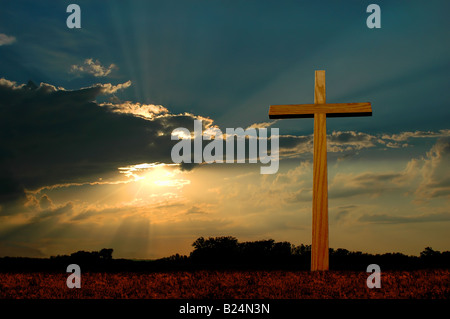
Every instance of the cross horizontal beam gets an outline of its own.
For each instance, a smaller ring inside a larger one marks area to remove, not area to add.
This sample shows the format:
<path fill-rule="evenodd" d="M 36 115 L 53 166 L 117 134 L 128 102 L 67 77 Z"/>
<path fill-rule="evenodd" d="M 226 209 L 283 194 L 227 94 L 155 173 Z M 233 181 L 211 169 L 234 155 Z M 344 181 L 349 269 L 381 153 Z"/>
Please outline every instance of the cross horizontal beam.
<path fill-rule="evenodd" d="M 372 116 L 371 102 L 365 102 L 363 103 L 338 103 L 316 104 L 303 104 L 281 105 L 271 105 L 269 111 L 269 118 L 272 119 L 301 118 L 313 118 L 315 114 L 326 114 L 327 117 L 344 117 L 367 116 Z"/>

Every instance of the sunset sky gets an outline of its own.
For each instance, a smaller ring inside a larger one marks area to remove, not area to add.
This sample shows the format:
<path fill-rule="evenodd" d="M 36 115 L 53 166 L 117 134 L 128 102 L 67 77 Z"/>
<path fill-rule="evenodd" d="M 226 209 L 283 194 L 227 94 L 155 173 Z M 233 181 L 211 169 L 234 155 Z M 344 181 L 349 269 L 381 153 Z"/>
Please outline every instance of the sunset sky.
<path fill-rule="evenodd" d="M 298 244 L 311 244 L 313 119 L 268 120 L 269 105 L 314 103 L 314 70 L 326 70 L 327 103 L 372 102 L 373 116 L 327 119 L 330 247 L 374 253 L 399 252 L 417 256 L 427 245 L 436 250 L 450 250 L 450 114 L 449 110 L 450 38 L 450 1 L 88 1 L 0 1 L 0 256 L 44 257 L 84 250 L 114 249 L 114 257 L 150 259 L 192 252 L 191 244 L 200 236 L 236 236 L 240 241 L 270 239 Z M 206 128 L 280 128 L 280 162 L 277 174 L 260 175 L 261 163 L 177 165 L 171 160 L 171 132 L 180 126 L 192 130 L 194 120 L 201 119 Z M 73 2 L 81 6 L 81 29 L 68 29 L 66 7 Z M 381 7 L 381 29 L 368 29 L 366 7 L 373 2 Z"/>

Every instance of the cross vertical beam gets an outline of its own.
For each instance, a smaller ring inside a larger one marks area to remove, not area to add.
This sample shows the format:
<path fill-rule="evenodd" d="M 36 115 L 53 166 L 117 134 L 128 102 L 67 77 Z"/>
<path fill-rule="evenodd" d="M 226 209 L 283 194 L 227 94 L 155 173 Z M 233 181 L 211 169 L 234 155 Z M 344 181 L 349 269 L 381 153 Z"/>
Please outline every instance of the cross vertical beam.
<path fill-rule="evenodd" d="M 328 247 L 329 243 L 328 226 L 328 197 L 327 174 L 327 152 L 326 129 L 326 117 L 341 117 L 372 116 L 372 108 L 370 102 L 355 103 L 326 103 L 325 72 L 324 70 L 315 71 L 315 79 L 314 104 L 271 105 L 269 111 L 269 119 L 276 119 L 303 118 L 314 118 L 313 191 L 313 212 L 311 256 L 311 270 L 329 270 L 329 256 Z"/>
<path fill-rule="evenodd" d="M 314 142 L 313 165 L 313 176 L 312 229 L 311 264 L 311 270 L 329 270 L 329 258 L 328 249 L 329 245 L 328 224 L 328 201 L 327 166 L 327 151 L 326 128 L 326 113 L 314 113 Z M 315 72 L 315 85 L 314 104 L 326 104 L 325 71 L 320 70 Z"/>

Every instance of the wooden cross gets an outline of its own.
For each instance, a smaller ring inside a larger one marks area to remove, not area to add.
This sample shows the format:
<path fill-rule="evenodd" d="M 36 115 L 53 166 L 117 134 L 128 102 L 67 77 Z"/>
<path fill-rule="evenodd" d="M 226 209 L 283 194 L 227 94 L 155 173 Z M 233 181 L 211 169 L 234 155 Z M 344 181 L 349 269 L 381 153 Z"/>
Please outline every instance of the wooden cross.
<path fill-rule="evenodd" d="M 314 104 L 275 105 L 271 105 L 269 111 L 269 119 L 275 119 L 298 118 L 314 118 L 314 141 L 313 164 L 313 200 L 312 207 L 313 211 L 311 257 L 311 270 L 329 270 L 328 231 L 328 197 L 327 174 L 327 152 L 326 129 L 326 117 L 372 116 L 372 112 L 371 103 L 338 103 L 326 104 L 325 71 L 321 70 L 315 70 L 315 87 Z"/>

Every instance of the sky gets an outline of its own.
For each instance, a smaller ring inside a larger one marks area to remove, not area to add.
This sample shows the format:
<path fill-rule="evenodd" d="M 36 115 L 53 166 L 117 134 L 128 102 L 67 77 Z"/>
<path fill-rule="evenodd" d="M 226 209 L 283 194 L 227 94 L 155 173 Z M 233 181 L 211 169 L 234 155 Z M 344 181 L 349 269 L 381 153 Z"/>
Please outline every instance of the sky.
<path fill-rule="evenodd" d="M 373 116 L 327 119 L 330 247 L 374 253 L 399 252 L 417 256 L 426 246 L 441 251 L 450 250 L 450 171 L 449 81 L 450 67 L 449 1 L 376 1 L 381 10 L 381 28 L 369 29 L 366 24 L 368 1 L 76 1 L 81 10 L 81 28 L 67 28 L 67 8 L 73 1 L 0 1 L 0 256 L 45 257 L 113 247 L 115 258 L 155 259 L 177 253 L 189 254 L 197 237 L 234 236 L 241 241 L 268 239 L 311 245 L 313 119 L 269 120 L 269 105 L 314 103 L 314 70 L 326 70 L 327 103 L 372 102 Z M 177 141 L 171 139 L 172 132 L 181 126 L 193 132 L 194 120 L 202 120 L 203 129 L 250 128 L 279 129 L 279 170 L 273 174 L 260 174 L 261 163 L 217 163 L 174 163 L 170 154 Z"/>

